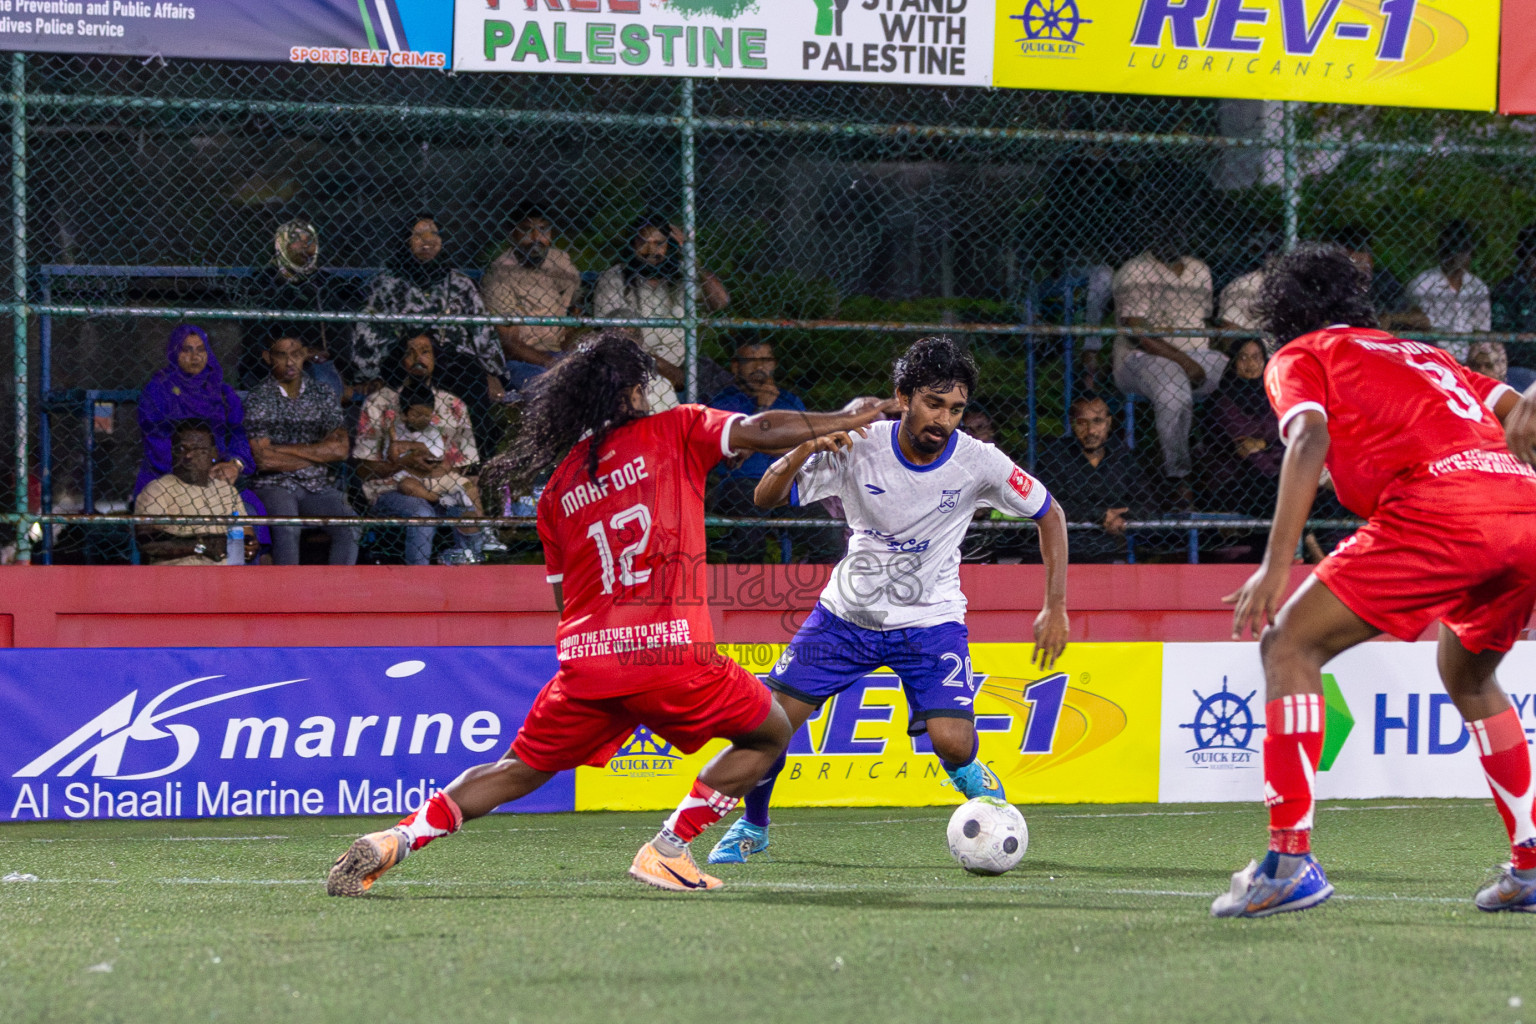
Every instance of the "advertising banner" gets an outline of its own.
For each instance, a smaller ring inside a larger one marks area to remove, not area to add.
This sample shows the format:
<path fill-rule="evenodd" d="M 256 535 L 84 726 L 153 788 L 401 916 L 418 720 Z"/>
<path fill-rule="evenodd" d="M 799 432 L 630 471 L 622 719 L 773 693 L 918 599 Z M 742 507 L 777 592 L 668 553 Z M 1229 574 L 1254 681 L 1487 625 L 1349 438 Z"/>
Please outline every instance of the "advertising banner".
<path fill-rule="evenodd" d="M 1043 674 L 1030 664 L 1031 644 L 973 644 L 970 671 L 982 758 L 1000 776 L 1012 800 L 1023 803 L 1072 802 L 1154 802 L 1157 797 L 1158 726 L 1160 699 L 1161 646 L 1156 644 L 1073 644 L 1052 672 Z M 773 800 L 781 806 L 951 806 L 959 801 L 925 736 L 908 736 L 909 713 L 897 676 L 879 670 L 827 703 L 794 737 Z M 576 809 L 671 809 L 696 772 L 723 744 L 713 745 L 688 758 L 657 737 L 641 732 L 604 769 L 577 768 Z M 765 676 L 782 652 L 783 645 L 725 645 L 742 666 Z M 957 686 L 965 678 L 957 665 Z"/>
<path fill-rule="evenodd" d="M 497 759 L 506 750 L 534 697 L 556 668 L 553 648 L 0 650 L 0 821 L 363 814 L 403 815 L 470 765 Z M 563 773 L 516 807 L 520 812 L 571 810 L 574 804 L 571 773 Z"/>
<path fill-rule="evenodd" d="M 1325 669 L 1325 740 L 1316 784 L 1319 798 L 1426 797 L 1487 797 L 1487 785 L 1464 723 L 1439 683 L 1435 643 L 1365 643 L 1332 660 Z M 1256 644 L 1193 643 L 1164 645 L 1162 739 L 1159 798 L 1162 802 L 1263 800 L 1264 683 Z M 1536 678 L 1536 644 L 1520 643 L 1503 662 L 1498 675 L 1523 719 L 1536 731 L 1536 703 L 1529 680 Z"/>
<path fill-rule="evenodd" d="M 115 0 L 0 0 L 0 49 L 39 52 L 106 54 L 147 57 L 337 64 L 411 68 L 447 68 L 451 36 L 450 4 L 445 0 Z"/>
<path fill-rule="evenodd" d="M 1536 22 L 1527 6 L 1507 0 L 1503 6 L 1503 20 L 1500 62 L 1499 112 L 1506 114 L 1525 114 L 1536 113 Z"/>
<path fill-rule="evenodd" d="M 997 0 L 995 84 L 1001 87 L 1492 110 L 1496 100 L 1500 4 L 1494 0 Z"/>
<path fill-rule="evenodd" d="M 455 13 L 454 62 L 455 70 L 743 78 L 986 86 L 992 82 L 994 0 L 458 0 Z"/>

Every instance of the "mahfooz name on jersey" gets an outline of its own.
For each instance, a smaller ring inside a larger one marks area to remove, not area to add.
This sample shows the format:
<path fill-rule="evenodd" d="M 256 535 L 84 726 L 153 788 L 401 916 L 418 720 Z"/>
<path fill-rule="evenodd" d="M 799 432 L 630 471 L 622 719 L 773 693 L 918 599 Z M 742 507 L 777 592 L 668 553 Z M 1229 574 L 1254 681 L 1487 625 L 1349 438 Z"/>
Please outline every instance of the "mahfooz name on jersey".
<path fill-rule="evenodd" d="M 598 475 L 595 483 L 589 480 L 579 483 L 560 496 L 561 509 L 566 515 L 570 515 L 589 504 L 637 484 L 641 480 L 649 478 L 645 456 L 640 456 L 607 473 Z"/>

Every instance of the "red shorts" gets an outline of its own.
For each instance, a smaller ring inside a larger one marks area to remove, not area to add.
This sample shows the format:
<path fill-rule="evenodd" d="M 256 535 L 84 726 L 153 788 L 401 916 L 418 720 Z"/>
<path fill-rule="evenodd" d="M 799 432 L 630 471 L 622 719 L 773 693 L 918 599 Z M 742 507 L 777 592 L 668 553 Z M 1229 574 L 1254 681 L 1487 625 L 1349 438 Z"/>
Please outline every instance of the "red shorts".
<path fill-rule="evenodd" d="M 1317 567 L 1316 576 L 1344 604 L 1371 625 L 1402 640 L 1416 640 L 1436 619 L 1445 622 L 1469 652 L 1507 652 L 1530 621 L 1536 601 L 1536 513 L 1493 512 L 1477 515 L 1436 516 L 1412 510 L 1379 510 L 1360 531 L 1347 539 Z"/>
<path fill-rule="evenodd" d="M 511 754 L 538 771 L 554 772 L 584 765 L 599 767 L 606 765 L 638 725 L 643 725 L 687 754 L 694 753 L 711 739 L 741 736 L 759 729 L 770 713 L 773 700 L 771 692 L 758 678 L 727 658 L 721 658 L 698 673 L 665 686 L 629 695 L 597 698 L 576 697 L 565 691 L 560 672 L 539 693 L 511 746 Z"/>

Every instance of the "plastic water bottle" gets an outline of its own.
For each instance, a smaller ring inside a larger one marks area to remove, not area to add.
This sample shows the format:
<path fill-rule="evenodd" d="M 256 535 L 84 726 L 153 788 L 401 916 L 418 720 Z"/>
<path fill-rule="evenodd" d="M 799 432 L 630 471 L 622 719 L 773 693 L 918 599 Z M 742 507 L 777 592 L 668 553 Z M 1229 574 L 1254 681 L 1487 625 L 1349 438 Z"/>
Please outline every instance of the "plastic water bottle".
<path fill-rule="evenodd" d="M 237 523 L 229 528 L 226 533 L 226 565 L 245 565 L 244 528 Z M 234 514 L 237 518 L 240 514 L 238 509 Z"/>

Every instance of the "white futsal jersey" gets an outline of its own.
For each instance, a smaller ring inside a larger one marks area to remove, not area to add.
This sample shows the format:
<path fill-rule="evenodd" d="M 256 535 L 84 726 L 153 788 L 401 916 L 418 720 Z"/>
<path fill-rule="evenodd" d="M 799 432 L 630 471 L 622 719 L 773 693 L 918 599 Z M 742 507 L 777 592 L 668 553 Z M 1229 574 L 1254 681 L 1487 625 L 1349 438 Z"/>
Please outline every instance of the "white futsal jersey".
<path fill-rule="evenodd" d="M 1039 520 L 1053 503 L 1045 486 L 1016 465 L 999 449 L 956 430 L 939 457 L 925 466 L 909 462 L 898 448 L 896 420 L 870 424 L 866 438 L 852 434 L 853 447 L 836 453 L 819 453 L 808 460 L 795 479 L 790 502 L 806 505 L 832 496 L 841 499 L 852 535 L 846 556 L 839 562 L 819 601 L 838 618 L 867 629 L 892 630 L 964 621 L 966 601 L 959 584 L 960 547 L 977 506 L 993 508 L 1013 516 Z"/>

